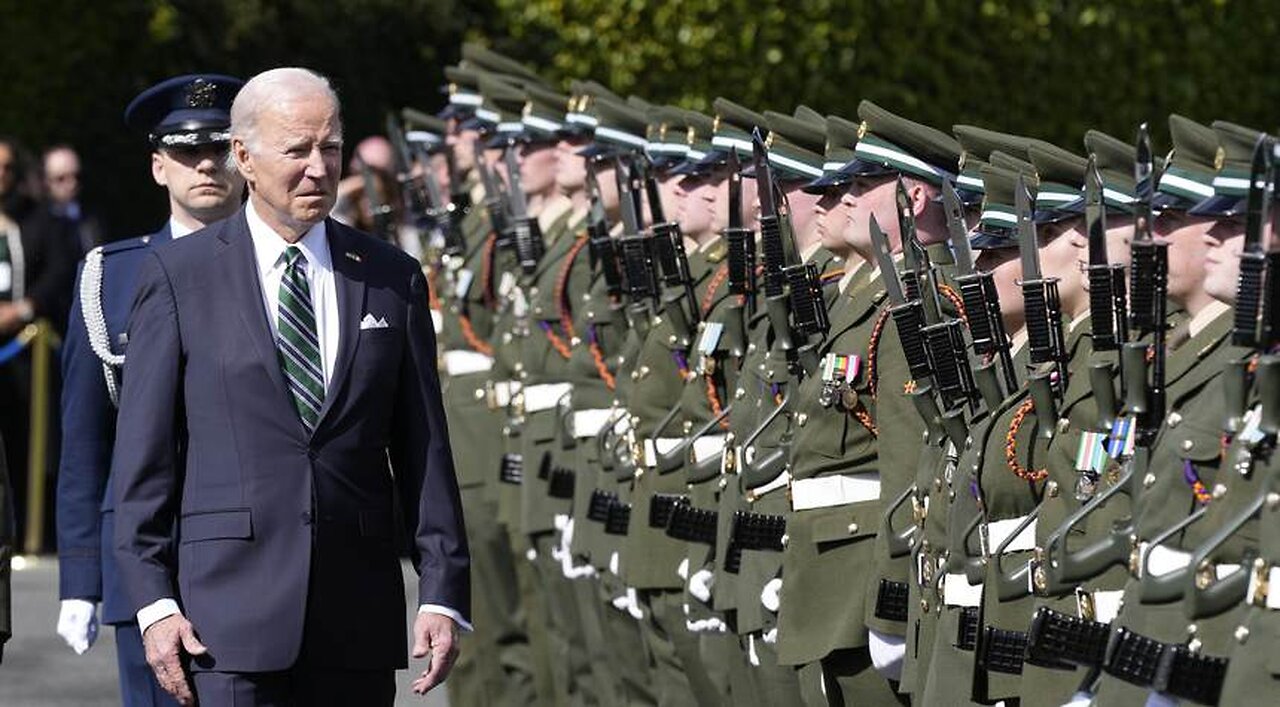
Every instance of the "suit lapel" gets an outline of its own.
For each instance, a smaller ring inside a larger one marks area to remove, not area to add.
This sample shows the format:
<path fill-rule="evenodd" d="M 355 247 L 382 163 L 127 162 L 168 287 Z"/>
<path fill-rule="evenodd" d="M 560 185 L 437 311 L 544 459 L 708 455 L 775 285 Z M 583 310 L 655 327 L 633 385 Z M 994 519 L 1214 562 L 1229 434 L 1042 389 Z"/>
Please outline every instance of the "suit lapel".
<path fill-rule="evenodd" d="M 366 284 L 364 272 L 363 254 L 349 231 L 330 218 L 326 224 L 339 313 L 339 344 L 334 368 L 317 424 L 317 430 L 323 425 L 349 371 L 359 339 L 359 325 L 364 307 Z"/>
<path fill-rule="evenodd" d="M 227 284 L 226 295 L 232 298 L 244 329 L 279 394 L 279 398 L 293 411 L 292 401 L 280 367 L 277 350 L 267 318 L 252 238 L 249 232 L 244 210 L 224 223 L 217 236 L 220 242 L 217 254 L 224 270 Z"/>

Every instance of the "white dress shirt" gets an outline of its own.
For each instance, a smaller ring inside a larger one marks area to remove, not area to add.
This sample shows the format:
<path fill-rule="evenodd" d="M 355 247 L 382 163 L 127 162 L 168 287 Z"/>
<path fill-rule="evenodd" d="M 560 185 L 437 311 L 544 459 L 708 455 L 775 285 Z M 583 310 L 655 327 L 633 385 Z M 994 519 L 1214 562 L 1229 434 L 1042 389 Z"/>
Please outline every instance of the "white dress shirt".
<path fill-rule="evenodd" d="M 336 287 L 325 221 L 320 221 L 293 245 L 298 246 L 307 262 L 306 274 L 311 294 L 319 341 L 324 385 L 329 394 L 338 351 L 340 328 Z M 289 243 L 262 220 L 250 199 L 245 203 L 245 214 L 253 244 L 265 310 L 274 340 L 278 336 L 277 325 L 279 301 L 279 290 L 285 267 L 283 255 Z M 140 631 L 145 632 L 150 625 L 180 610 L 173 598 L 163 598 L 138 610 L 137 617 Z M 421 604 L 418 613 L 433 613 L 448 616 L 464 631 L 471 631 L 472 627 L 459 612 L 449 607 L 432 604 Z M 171 219 L 170 227 L 175 239 L 191 231 Z"/>

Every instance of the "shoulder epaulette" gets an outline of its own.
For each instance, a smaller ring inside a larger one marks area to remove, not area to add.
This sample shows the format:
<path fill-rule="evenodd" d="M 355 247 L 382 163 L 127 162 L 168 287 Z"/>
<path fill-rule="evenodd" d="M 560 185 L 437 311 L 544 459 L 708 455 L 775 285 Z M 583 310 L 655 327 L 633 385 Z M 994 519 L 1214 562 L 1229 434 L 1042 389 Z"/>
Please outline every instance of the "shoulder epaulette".
<path fill-rule="evenodd" d="M 98 247 L 104 257 L 113 254 L 145 247 L 149 246 L 152 239 L 152 235 L 145 235 L 108 243 Z"/>

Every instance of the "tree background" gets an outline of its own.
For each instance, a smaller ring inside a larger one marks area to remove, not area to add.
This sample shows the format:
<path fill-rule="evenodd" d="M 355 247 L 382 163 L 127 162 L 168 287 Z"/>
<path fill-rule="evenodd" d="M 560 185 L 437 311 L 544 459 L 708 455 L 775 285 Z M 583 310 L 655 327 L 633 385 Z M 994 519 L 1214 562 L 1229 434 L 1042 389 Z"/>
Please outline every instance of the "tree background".
<path fill-rule="evenodd" d="M 752 108 L 789 111 L 798 103 L 853 119 L 863 97 L 936 128 L 966 122 L 1040 137 L 1079 151 L 1084 131 L 1093 126 L 1128 140 L 1143 120 L 1163 142 L 1170 111 L 1206 122 L 1220 118 L 1274 131 L 1280 102 L 1280 28 L 1274 3 L 1261 0 L 397 0 L 47 0 L 0 0 L 0 134 L 12 134 L 33 149 L 65 141 L 81 150 L 88 201 L 104 211 L 116 237 L 154 230 L 168 209 L 162 192 L 150 182 L 146 140 L 123 130 L 122 109 L 142 88 L 174 74 L 208 71 L 244 76 L 281 64 L 306 65 L 331 76 L 343 97 L 348 145 L 378 130 L 386 110 L 408 105 L 432 111 L 442 105 L 442 66 L 456 61 L 463 40 L 480 41 L 530 64 L 555 83 L 590 76 L 625 94 L 704 110 L 721 94 Z"/>

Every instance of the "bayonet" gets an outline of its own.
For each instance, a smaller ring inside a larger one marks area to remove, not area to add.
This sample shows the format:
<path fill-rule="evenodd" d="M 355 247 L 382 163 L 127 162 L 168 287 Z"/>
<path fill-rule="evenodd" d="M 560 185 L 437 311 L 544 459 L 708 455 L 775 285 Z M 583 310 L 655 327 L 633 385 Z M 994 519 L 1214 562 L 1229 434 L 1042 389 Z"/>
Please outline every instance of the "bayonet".
<path fill-rule="evenodd" d="M 1087 273 L 1089 284 L 1091 333 L 1094 349 L 1099 352 L 1117 350 L 1128 338 L 1124 265 L 1108 263 L 1106 236 L 1106 214 L 1103 182 L 1094 156 L 1090 154 L 1085 175 L 1085 218 L 1088 253 Z"/>
<path fill-rule="evenodd" d="M 968 239 L 968 231 L 964 216 L 964 208 L 959 196 L 955 189 L 951 180 L 943 180 L 942 195 L 948 233 L 957 267 L 959 273 L 972 273 L 974 269 L 974 258 L 971 246 Z"/>
<path fill-rule="evenodd" d="M 869 230 L 875 258 L 881 274 L 890 303 L 894 305 L 902 305 L 908 303 L 893 260 L 887 236 L 882 230 L 873 214 L 870 218 Z"/>
<path fill-rule="evenodd" d="M 1263 230 L 1269 226 L 1269 210 L 1274 190 L 1272 166 L 1272 150 L 1264 134 L 1257 140 L 1252 159 L 1246 216 L 1244 243 L 1240 258 L 1240 271 L 1238 277 L 1234 324 L 1232 338 L 1234 344 L 1249 347 L 1257 347 L 1262 340 L 1259 330 L 1262 294 L 1265 284 L 1263 279 L 1274 279 L 1277 274 L 1273 272 L 1264 274 L 1267 257 L 1263 246 Z"/>
<path fill-rule="evenodd" d="M 537 221 L 528 215 L 527 201 L 520 179 L 520 165 L 516 151 L 516 143 L 511 141 L 504 152 L 504 158 L 507 169 L 509 182 L 508 201 L 511 217 L 510 225 L 512 238 L 518 260 L 522 270 L 526 275 L 532 275 L 545 252 L 545 243 Z"/>
<path fill-rule="evenodd" d="M 618 158 L 616 162 L 615 176 L 619 196 L 621 216 L 624 231 L 618 242 L 629 295 L 633 304 L 641 304 L 649 300 L 658 305 L 659 295 L 653 264 L 652 250 L 649 238 L 642 233 L 635 196 L 637 188 L 643 188 L 637 182 L 628 161 Z"/>
<path fill-rule="evenodd" d="M 503 156 L 507 171 L 509 188 L 507 194 L 507 200 L 512 220 L 518 220 L 528 218 L 527 198 L 523 190 L 520 177 L 520 165 L 517 153 L 517 146 L 516 142 L 510 142 L 504 152 Z"/>
<path fill-rule="evenodd" d="M 929 377 L 932 372 L 922 330 L 924 326 L 921 306 L 918 299 L 908 299 L 901 283 L 888 239 L 873 214 L 870 219 L 869 230 L 873 252 L 890 304 L 889 312 L 893 317 L 901 345 L 913 379 L 923 380 Z"/>
<path fill-rule="evenodd" d="M 1058 296 L 1057 278 L 1045 278 L 1041 272 L 1036 228 L 1032 220 L 1031 198 L 1024 176 L 1019 173 L 1015 189 L 1015 211 L 1017 223 L 1017 236 L 1022 265 L 1022 286 L 1030 361 L 1035 364 L 1051 362 L 1057 364 L 1058 378 L 1056 389 L 1059 394 L 1065 389 L 1067 372 L 1065 344 L 1063 337 L 1061 307 Z"/>

